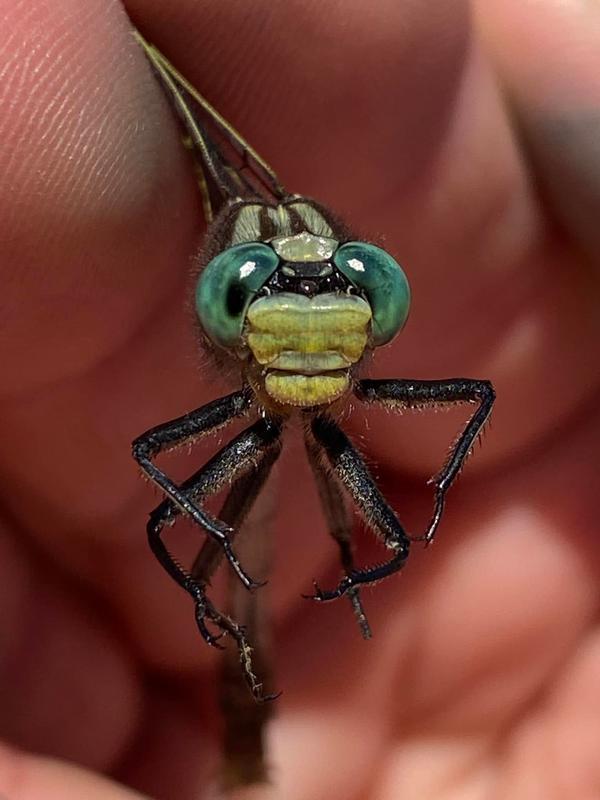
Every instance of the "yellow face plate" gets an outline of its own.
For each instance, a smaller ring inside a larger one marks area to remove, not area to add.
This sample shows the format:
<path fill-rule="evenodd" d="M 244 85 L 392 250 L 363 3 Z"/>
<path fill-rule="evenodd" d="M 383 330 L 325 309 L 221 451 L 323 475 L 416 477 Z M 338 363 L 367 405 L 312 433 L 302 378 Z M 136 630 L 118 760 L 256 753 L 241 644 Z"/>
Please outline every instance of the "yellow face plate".
<path fill-rule="evenodd" d="M 264 386 L 268 394 L 279 403 L 305 407 L 329 403 L 341 396 L 349 387 L 348 369 L 361 358 L 368 340 L 368 327 L 371 320 L 371 309 L 363 299 L 354 295 L 324 294 L 310 298 L 292 293 L 281 293 L 276 295 L 260 298 L 251 305 L 248 312 L 246 341 L 256 361 L 267 369 Z"/>

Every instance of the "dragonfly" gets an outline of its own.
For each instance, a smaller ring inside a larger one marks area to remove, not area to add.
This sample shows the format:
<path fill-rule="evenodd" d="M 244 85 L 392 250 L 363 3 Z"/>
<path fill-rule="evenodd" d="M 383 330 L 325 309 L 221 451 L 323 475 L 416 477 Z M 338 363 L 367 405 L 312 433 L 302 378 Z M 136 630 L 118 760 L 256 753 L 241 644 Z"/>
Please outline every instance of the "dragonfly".
<path fill-rule="evenodd" d="M 295 419 L 301 421 L 308 461 L 314 475 L 328 530 L 340 551 L 341 577 L 337 585 L 324 589 L 315 583 L 312 598 L 321 603 L 348 597 L 364 639 L 372 635 L 360 595 L 362 588 L 398 573 L 406 564 L 412 542 L 432 543 L 442 517 L 447 494 L 489 418 L 496 395 L 490 380 L 457 378 L 435 380 L 361 378 L 361 368 L 378 348 L 388 345 L 404 327 L 410 308 L 410 289 L 406 274 L 394 256 L 374 243 L 357 238 L 339 217 L 314 199 L 287 192 L 270 166 L 154 46 L 136 32 L 136 36 L 183 124 L 186 144 L 193 153 L 207 226 L 195 296 L 195 308 L 203 341 L 219 365 L 231 364 L 240 378 L 239 389 L 143 433 L 132 443 L 133 456 L 145 474 L 164 492 L 164 500 L 151 512 L 147 528 L 149 545 L 162 567 L 193 600 L 196 624 L 206 644 L 219 648 L 224 635 L 236 643 L 243 676 L 255 701 L 269 700 L 253 664 L 253 647 L 246 626 L 215 606 L 208 594 L 211 577 L 224 560 L 244 591 L 255 592 L 263 586 L 250 573 L 237 552 L 236 537 L 281 453 L 284 431 Z M 349 401 L 399 411 L 461 403 L 475 406 L 439 472 L 433 478 L 433 510 L 423 533 L 411 536 L 381 492 L 359 452 L 339 423 Z M 154 462 L 161 453 L 204 437 L 245 416 L 254 420 L 186 481 L 176 483 Z M 168 550 L 162 535 L 183 514 L 205 533 L 205 542 L 190 568 L 185 568 Z M 385 549 L 388 558 L 381 563 L 357 566 L 353 559 L 351 504 Z M 205 501 L 225 489 L 228 493 L 218 518 L 207 511 Z"/>

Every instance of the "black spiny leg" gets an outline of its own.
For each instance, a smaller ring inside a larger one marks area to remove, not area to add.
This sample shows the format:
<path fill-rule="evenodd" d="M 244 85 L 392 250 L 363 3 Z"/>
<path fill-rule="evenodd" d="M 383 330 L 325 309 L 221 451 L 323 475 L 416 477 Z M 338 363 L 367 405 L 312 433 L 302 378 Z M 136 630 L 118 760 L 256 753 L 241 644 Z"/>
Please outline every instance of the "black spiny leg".
<path fill-rule="evenodd" d="M 257 585 L 245 572 L 231 548 L 229 537 L 231 530 L 223 523 L 214 519 L 192 501 L 183 490 L 174 483 L 164 472 L 154 465 L 153 460 L 161 451 L 174 448 L 190 440 L 200 437 L 216 430 L 235 418 L 247 414 L 253 404 L 253 395 L 248 388 L 207 404 L 186 415 L 151 429 L 140 436 L 133 442 L 132 449 L 133 456 L 150 479 L 156 483 L 175 504 L 220 544 L 231 565 L 246 588 L 251 589 Z"/>
<path fill-rule="evenodd" d="M 280 455 L 280 444 L 267 451 L 261 461 L 255 469 L 239 477 L 232 486 L 224 502 L 218 518 L 231 527 L 232 531 L 231 538 L 235 537 L 254 504 L 266 481 L 273 465 Z M 212 576 L 218 567 L 224 555 L 222 548 L 216 540 L 208 538 L 204 543 L 193 564 L 191 571 L 192 576 L 200 583 L 209 584 Z"/>
<path fill-rule="evenodd" d="M 262 459 L 255 468 L 237 479 L 231 488 L 218 516 L 234 529 L 232 537 L 236 536 L 251 510 L 269 475 L 273 465 L 280 454 L 281 446 L 280 440 L 276 440 L 264 453 Z M 242 624 L 233 623 L 229 617 L 224 617 L 241 629 L 243 635 L 240 639 L 236 638 L 245 679 L 256 699 L 271 699 L 272 696 L 262 697 L 262 685 L 256 677 L 253 662 L 264 660 L 256 655 L 257 647 L 249 647 L 248 640 L 259 639 L 259 632 L 253 630 L 253 612 L 250 606 L 243 615 Z M 223 550 L 214 539 L 206 539 L 190 570 L 191 576 L 204 590 L 224 556 Z M 247 603 L 253 605 L 256 595 L 247 594 Z M 171 507 L 170 512 L 178 510 Z M 251 651 L 255 654 L 252 658 Z"/>
<path fill-rule="evenodd" d="M 363 460 L 339 427 L 327 415 L 319 415 L 312 421 L 311 430 L 316 442 L 323 450 L 336 476 L 349 493 L 366 523 L 394 554 L 386 563 L 352 571 L 332 591 L 322 591 L 317 586 L 314 598 L 320 601 L 332 600 L 341 596 L 356 586 L 372 583 L 399 571 L 408 557 L 410 541 L 394 513 L 377 488 Z"/>
<path fill-rule="evenodd" d="M 310 465 L 312 469 L 330 534 L 339 546 L 342 565 L 345 571 L 346 577 L 350 576 L 355 570 L 351 541 L 352 521 L 338 483 L 321 461 L 322 449 L 317 446 L 311 437 L 306 437 L 306 447 Z M 367 639 L 371 638 L 371 630 L 362 605 L 358 587 L 352 587 L 347 592 L 363 637 Z"/>
<path fill-rule="evenodd" d="M 403 379 L 379 380 L 362 380 L 357 385 L 355 391 L 358 398 L 367 402 L 378 402 L 394 410 L 431 406 L 447 403 L 478 403 L 478 407 L 471 417 L 451 450 L 448 458 L 440 472 L 430 480 L 436 486 L 434 510 L 425 534 L 413 540 L 423 540 L 428 543 L 433 540 L 444 510 L 445 495 L 457 476 L 490 415 L 495 398 L 495 393 L 490 381 L 459 378 L 454 379 L 427 381 Z"/>
<path fill-rule="evenodd" d="M 208 496 L 217 492 L 225 485 L 255 470 L 261 473 L 261 483 L 267 477 L 259 469 L 266 459 L 270 466 L 280 449 L 281 422 L 274 419 L 262 419 L 240 434 L 224 447 L 202 468 L 182 484 L 178 491 L 189 502 L 200 502 Z M 219 636 L 215 636 L 207 629 L 206 620 L 210 620 L 221 632 L 230 634 L 238 645 L 244 673 L 250 688 L 257 699 L 262 699 L 261 686 L 255 679 L 249 658 L 250 648 L 243 629 L 228 617 L 217 610 L 206 595 L 204 582 L 195 575 L 188 572 L 172 557 L 162 540 L 161 533 L 165 524 L 171 524 L 182 509 L 170 499 L 164 501 L 151 513 L 148 528 L 149 543 L 159 562 L 175 581 L 191 595 L 195 602 L 197 625 L 205 641 L 216 647 Z M 247 513 L 249 505 L 242 510 Z"/>

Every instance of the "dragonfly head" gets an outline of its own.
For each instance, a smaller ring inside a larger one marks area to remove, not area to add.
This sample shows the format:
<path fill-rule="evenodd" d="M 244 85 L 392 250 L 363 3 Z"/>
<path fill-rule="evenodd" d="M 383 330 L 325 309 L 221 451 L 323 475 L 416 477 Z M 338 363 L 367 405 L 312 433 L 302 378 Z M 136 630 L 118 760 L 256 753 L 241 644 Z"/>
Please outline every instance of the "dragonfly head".
<path fill-rule="evenodd" d="M 207 261 L 196 287 L 196 311 L 206 335 L 217 346 L 235 353 L 252 367 L 253 384 L 282 406 L 309 407 L 331 403 L 350 388 L 350 370 L 360 361 L 366 350 L 386 344 L 401 330 L 409 313 L 410 293 L 408 282 L 400 266 L 386 251 L 368 242 L 348 241 L 348 234 L 317 205 L 303 198 L 294 198 L 276 207 L 255 203 L 243 204 L 218 232 L 219 252 Z"/>

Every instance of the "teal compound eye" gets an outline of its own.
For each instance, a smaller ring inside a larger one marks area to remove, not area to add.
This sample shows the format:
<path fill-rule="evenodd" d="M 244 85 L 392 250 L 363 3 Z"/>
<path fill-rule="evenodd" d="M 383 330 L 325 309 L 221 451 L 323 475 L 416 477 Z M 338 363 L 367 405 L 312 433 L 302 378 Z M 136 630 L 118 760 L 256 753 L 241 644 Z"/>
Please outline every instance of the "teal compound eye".
<path fill-rule="evenodd" d="M 334 263 L 339 270 L 354 286 L 365 294 L 372 311 L 372 331 L 373 341 L 376 346 L 386 344 L 401 330 L 408 316 L 410 304 L 410 288 L 405 273 L 397 262 L 384 250 L 374 245 L 363 242 L 349 242 L 340 246 L 334 256 Z"/>
<path fill-rule="evenodd" d="M 256 294 L 275 271 L 279 263 L 279 258 L 272 248 L 262 243 L 252 242 L 234 246 L 223 251 L 210 261 L 203 270 L 197 282 L 195 304 L 198 317 L 203 328 L 212 341 L 225 348 L 235 347 L 240 343 L 245 317 L 249 306 Z"/>

